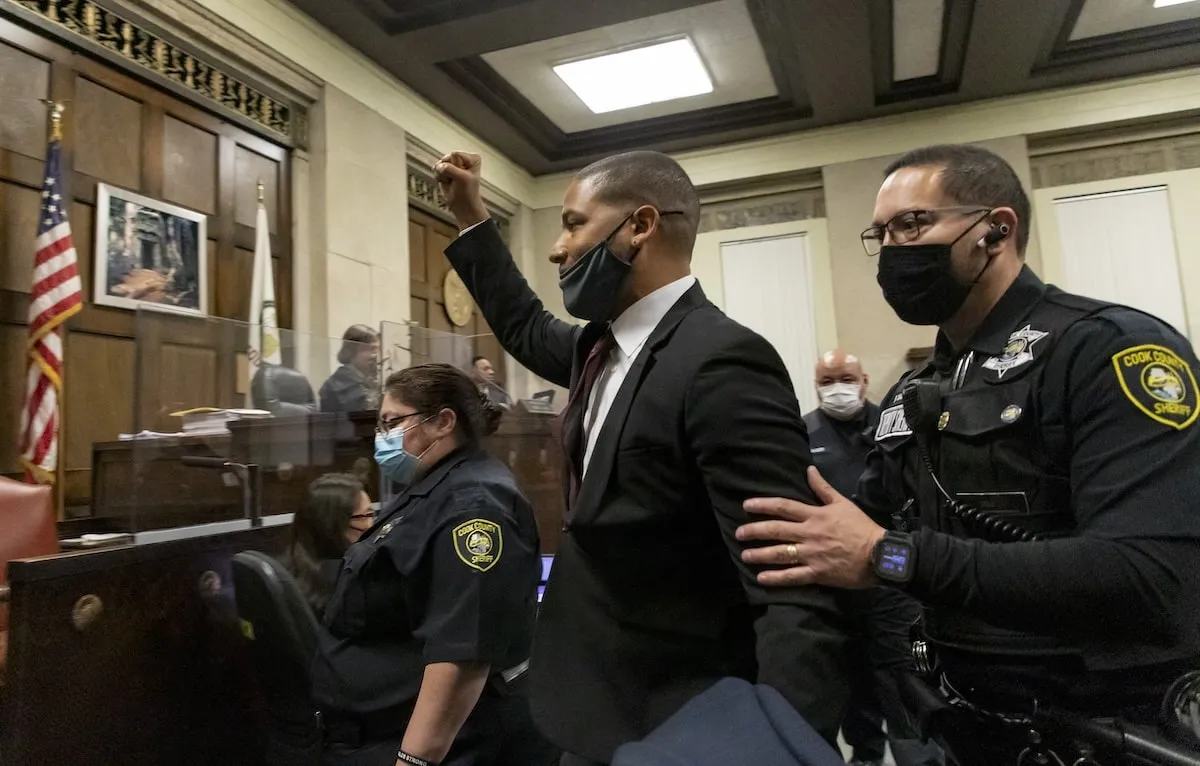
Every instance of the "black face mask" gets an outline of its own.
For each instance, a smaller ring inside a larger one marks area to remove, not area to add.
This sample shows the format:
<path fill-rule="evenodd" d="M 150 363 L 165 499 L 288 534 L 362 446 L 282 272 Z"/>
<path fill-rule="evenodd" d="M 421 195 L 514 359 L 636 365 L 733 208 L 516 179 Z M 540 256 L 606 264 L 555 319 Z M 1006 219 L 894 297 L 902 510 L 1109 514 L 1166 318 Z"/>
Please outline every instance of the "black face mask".
<path fill-rule="evenodd" d="M 609 242 L 629 220 L 633 213 L 631 211 L 606 238 L 587 251 L 560 276 L 559 285 L 563 293 L 565 307 L 571 315 L 586 321 L 606 321 L 611 319 L 619 293 L 632 268 L 631 264 L 636 250 L 624 261 L 612 251 Z"/>
<path fill-rule="evenodd" d="M 964 284 L 958 281 L 952 272 L 952 247 L 975 227 L 977 221 L 950 243 L 929 243 L 905 245 L 884 245 L 880 252 L 877 279 L 886 300 L 901 320 L 912 325 L 940 325 L 949 320 L 961 308 L 971 291 L 991 262 L 991 257 L 972 282 Z"/>

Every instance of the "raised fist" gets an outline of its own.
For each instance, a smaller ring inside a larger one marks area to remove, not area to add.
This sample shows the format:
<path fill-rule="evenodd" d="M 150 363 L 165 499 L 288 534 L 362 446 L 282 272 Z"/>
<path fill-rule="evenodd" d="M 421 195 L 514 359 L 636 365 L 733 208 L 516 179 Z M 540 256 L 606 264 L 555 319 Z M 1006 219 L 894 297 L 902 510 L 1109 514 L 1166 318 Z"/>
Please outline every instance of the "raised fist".
<path fill-rule="evenodd" d="M 482 161 L 480 155 L 456 151 L 443 156 L 433 167 L 439 190 L 449 210 L 456 220 L 461 230 L 487 219 L 490 215 L 483 201 L 480 189 L 480 173 Z"/>

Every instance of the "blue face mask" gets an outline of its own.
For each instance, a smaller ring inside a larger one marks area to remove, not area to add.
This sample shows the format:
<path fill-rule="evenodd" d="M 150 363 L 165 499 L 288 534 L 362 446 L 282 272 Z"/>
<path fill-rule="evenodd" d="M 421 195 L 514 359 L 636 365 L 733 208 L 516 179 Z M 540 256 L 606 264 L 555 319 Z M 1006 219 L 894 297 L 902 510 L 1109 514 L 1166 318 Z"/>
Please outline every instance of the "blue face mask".
<path fill-rule="evenodd" d="M 412 455 L 404 449 L 404 437 L 406 432 L 431 419 L 427 418 L 419 423 L 404 429 L 397 429 L 385 434 L 377 433 L 375 439 L 375 459 L 384 478 L 396 483 L 410 484 L 421 467 L 421 458 L 435 445 L 431 444 L 421 455 Z"/>

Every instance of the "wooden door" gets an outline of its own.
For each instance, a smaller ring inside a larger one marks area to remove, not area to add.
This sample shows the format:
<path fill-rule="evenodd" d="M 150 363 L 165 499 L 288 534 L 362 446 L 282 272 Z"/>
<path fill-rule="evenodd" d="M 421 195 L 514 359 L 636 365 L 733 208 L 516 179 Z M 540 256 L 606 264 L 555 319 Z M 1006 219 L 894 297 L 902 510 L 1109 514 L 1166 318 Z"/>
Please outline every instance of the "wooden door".
<path fill-rule="evenodd" d="M 464 326 L 454 326 L 447 313 L 443 296 L 443 284 L 450 265 L 444 254 L 445 249 L 457 236 L 457 228 L 410 206 L 409 217 L 410 288 L 411 318 L 425 328 L 467 336 L 473 336 L 473 354 L 487 356 L 495 368 L 497 381 L 505 387 L 505 354 L 476 306 L 469 321 Z M 414 344 L 413 352 L 417 354 L 427 353 L 427 349 Z"/>

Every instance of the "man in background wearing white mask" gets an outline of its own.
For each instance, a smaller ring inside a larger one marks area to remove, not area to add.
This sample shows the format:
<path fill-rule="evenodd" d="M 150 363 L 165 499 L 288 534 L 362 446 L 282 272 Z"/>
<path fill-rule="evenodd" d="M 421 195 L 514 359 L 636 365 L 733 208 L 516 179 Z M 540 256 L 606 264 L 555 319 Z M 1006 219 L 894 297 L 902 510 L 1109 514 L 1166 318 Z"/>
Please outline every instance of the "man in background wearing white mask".
<path fill-rule="evenodd" d="M 818 360 L 815 370 L 815 385 L 820 407 L 804 416 L 809 433 L 814 462 L 828 482 L 846 496 L 851 496 L 864 469 L 866 456 L 873 445 L 873 434 L 879 418 L 879 407 L 866 399 L 869 378 L 857 357 L 838 349 L 827 352 Z"/>
<path fill-rule="evenodd" d="M 885 742 L 890 741 L 897 766 L 920 766 L 943 763 L 937 745 L 921 743 L 908 726 L 890 671 L 908 662 L 908 627 L 919 615 L 919 605 L 899 591 L 873 588 L 843 593 L 843 604 L 852 624 L 848 668 L 851 691 L 850 704 L 842 725 L 842 737 L 852 750 L 851 765 L 876 766 L 884 761 Z M 874 441 L 873 436 L 879 420 L 879 407 L 867 399 L 869 380 L 857 356 L 837 349 L 824 353 L 816 363 L 814 381 L 820 407 L 804 416 L 814 462 L 823 477 L 843 496 L 852 497 Z M 888 734 L 886 738 L 881 723 L 888 720 Z"/>

